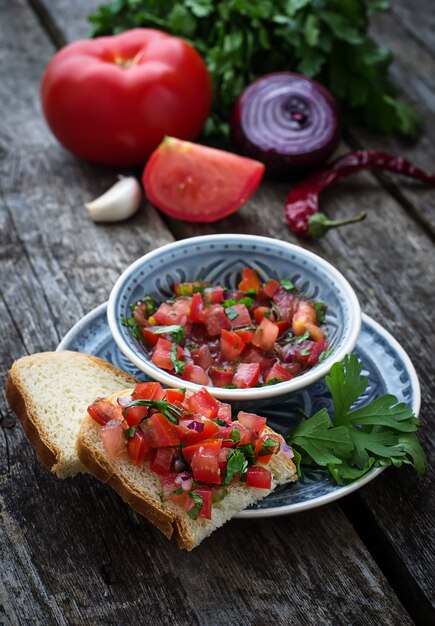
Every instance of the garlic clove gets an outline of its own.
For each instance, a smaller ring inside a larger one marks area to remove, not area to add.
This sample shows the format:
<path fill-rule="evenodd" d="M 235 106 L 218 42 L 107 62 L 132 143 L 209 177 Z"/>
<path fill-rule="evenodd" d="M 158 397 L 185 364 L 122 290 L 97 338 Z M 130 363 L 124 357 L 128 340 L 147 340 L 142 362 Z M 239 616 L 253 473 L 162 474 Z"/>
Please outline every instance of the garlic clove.
<path fill-rule="evenodd" d="M 98 198 L 90 202 L 85 204 L 91 218 L 95 222 L 114 222 L 124 220 L 133 215 L 138 209 L 141 203 L 142 193 L 141 186 L 135 177 L 120 177 L 120 180 Z"/>

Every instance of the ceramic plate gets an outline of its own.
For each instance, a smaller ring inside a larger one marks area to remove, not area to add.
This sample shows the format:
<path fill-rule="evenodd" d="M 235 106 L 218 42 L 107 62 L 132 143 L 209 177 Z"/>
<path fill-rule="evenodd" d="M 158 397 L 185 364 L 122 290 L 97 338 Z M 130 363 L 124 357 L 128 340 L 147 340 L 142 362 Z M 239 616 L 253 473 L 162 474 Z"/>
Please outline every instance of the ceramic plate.
<path fill-rule="evenodd" d="M 365 404 L 377 396 L 387 393 L 391 393 L 411 407 L 417 416 L 420 408 L 420 387 L 415 370 L 407 354 L 396 340 L 381 326 L 367 315 L 363 315 L 361 332 L 354 352 L 363 362 L 365 366 L 364 374 L 369 377 L 369 384 L 366 391 L 359 401 L 357 406 Z M 358 489 L 380 474 L 384 468 L 375 468 L 361 479 L 343 487 L 338 486 L 330 479 L 326 470 L 318 468 L 314 470 L 305 471 L 302 479 L 292 485 L 279 488 L 259 503 L 239 514 L 239 518 L 269 517 L 293 513 L 312 508 L 334 501 Z M 91 354 L 102 358 L 143 380 L 150 380 L 128 360 L 116 345 L 111 335 L 107 321 L 107 304 L 105 303 L 90 312 L 71 329 L 59 345 L 58 350 L 71 350 Z M 332 408 L 332 402 L 325 383 L 322 379 L 300 392 L 295 392 L 290 399 L 275 406 L 261 409 L 261 413 L 266 416 L 272 427 L 285 436 L 300 420 L 297 414 L 299 408 L 310 416 L 323 407 Z"/>

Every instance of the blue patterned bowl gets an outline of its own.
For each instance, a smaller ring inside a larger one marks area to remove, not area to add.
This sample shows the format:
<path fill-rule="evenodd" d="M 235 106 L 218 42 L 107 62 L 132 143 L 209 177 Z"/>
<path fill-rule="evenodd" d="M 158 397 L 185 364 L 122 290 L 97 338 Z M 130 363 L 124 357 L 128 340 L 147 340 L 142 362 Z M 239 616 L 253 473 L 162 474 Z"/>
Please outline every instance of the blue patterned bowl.
<path fill-rule="evenodd" d="M 159 248 L 138 259 L 122 274 L 113 287 L 108 304 L 108 323 L 115 342 L 127 358 L 150 377 L 170 387 L 182 386 L 194 390 L 200 389 L 199 385 L 178 378 L 152 364 L 145 347 L 130 334 L 127 328 L 122 325 L 123 316 L 131 316 L 129 305 L 141 299 L 147 293 L 153 294 L 157 302 L 167 300 L 172 294 L 173 282 L 189 282 L 199 278 L 235 289 L 243 267 L 248 266 L 256 270 L 262 279 L 290 277 L 299 290 L 311 299 L 324 301 L 328 307 L 325 321 L 326 335 L 332 352 L 326 359 L 310 370 L 292 380 L 268 386 L 245 389 L 227 389 L 209 386 L 209 390 L 215 397 L 228 402 L 235 402 L 240 406 L 249 405 L 253 408 L 283 400 L 293 392 L 309 385 L 326 375 L 334 362 L 340 360 L 354 348 L 360 331 L 361 323 L 361 312 L 358 300 L 352 288 L 340 272 L 322 258 L 300 247 L 277 240 L 253 235 L 223 234 L 196 237 L 182 240 Z"/>

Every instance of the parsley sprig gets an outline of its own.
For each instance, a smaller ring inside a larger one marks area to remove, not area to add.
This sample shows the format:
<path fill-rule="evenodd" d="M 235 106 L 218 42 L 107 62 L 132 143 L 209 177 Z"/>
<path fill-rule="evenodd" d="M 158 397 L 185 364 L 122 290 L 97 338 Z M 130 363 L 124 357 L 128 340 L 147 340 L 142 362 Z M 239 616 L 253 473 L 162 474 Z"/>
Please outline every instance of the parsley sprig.
<path fill-rule="evenodd" d="M 160 29 L 188 40 L 204 58 L 212 78 L 214 97 L 213 115 L 208 121 L 205 131 L 212 135 L 229 136 L 229 121 L 233 105 L 245 86 L 261 75 L 278 71 L 295 71 L 320 80 L 330 88 L 352 121 L 361 121 L 374 129 L 389 132 L 397 129 L 410 136 L 415 133 L 418 116 L 415 111 L 396 98 L 394 90 L 386 75 L 392 58 L 391 53 L 378 45 L 369 35 L 370 18 L 374 13 L 386 10 L 389 5 L 388 0 L 271 0 L 261 2 L 250 0 L 125 0 L 113 0 L 98 9 L 89 19 L 93 24 L 92 36 L 114 34 L 127 29 L 141 26 Z"/>
<path fill-rule="evenodd" d="M 419 421 L 410 408 L 391 394 L 386 394 L 359 408 L 352 409 L 353 405 L 366 390 L 368 383 L 367 377 L 361 374 L 363 365 L 354 354 L 346 357 L 343 362 L 335 363 L 326 379 L 326 383 L 333 399 L 334 413 L 331 418 L 326 408 L 322 409 L 311 417 L 303 420 L 290 434 L 287 441 L 294 448 L 296 464 L 325 466 L 338 484 L 352 481 L 364 476 L 372 467 L 391 466 L 399 467 L 403 464 L 410 464 L 419 475 L 426 471 L 426 459 L 425 454 L 414 433 L 419 425 Z"/>

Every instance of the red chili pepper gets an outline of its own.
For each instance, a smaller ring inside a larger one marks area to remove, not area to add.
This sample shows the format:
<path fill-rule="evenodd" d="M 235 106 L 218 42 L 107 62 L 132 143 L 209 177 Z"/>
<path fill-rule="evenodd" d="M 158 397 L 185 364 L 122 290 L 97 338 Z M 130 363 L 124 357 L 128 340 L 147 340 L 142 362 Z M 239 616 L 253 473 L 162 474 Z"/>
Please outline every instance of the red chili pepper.
<path fill-rule="evenodd" d="M 310 176 L 292 189 L 288 196 L 285 208 L 285 219 L 292 232 L 305 237 L 321 237 L 331 228 L 360 221 L 366 217 L 364 213 L 348 219 L 332 221 L 319 211 L 319 196 L 322 191 L 338 180 L 363 170 L 384 169 L 417 179 L 435 186 L 435 174 L 431 175 L 416 167 L 407 159 L 385 153 L 374 151 L 357 151 L 340 157 L 327 168 Z"/>

